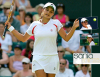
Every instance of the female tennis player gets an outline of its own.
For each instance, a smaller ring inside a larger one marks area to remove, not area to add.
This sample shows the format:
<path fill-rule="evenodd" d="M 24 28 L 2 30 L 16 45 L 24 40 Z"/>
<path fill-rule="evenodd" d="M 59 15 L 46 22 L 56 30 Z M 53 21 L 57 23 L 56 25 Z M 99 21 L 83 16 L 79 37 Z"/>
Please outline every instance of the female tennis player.
<path fill-rule="evenodd" d="M 63 25 L 61 24 L 59 20 L 55 19 L 51 19 L 51 18 L 54 14 L 54 13 L 56 10 L 56 6 L 52 3 L 46 3 L 43 10 L 41 14 L 41 19 L 38 21 L 36 21 L 32 22 L 30 26 L 24 35 L 20 34 L 17 30 L 15 30 L 13 26 L 11 26 L 9 22 L 6 22 L 6 25 L 8 25 L 8 30 L 14 34 L 20 41 L 24 42 L 27 41 L 34 33 L 35 38 L 33 54 L 32 68 L 32 72 L 35 72 L 37 77 L 55 77 L 55 75 L 59 70 L 59 60 L 57 52 L 56 40 L 57 36 L 57 32 L 59 33 L 62 38 L 66 41 L 68 41 L 72 36 L 75 30 L 79 25 L 79 20 L 76 19 L 74 22 L 73 26 L 70 32 L 68 33 L 70 34 L 66 34 L 66 33 L 63 29 Z"/>
<path fill-rule="evenodd" d="M 88 41 L 90 46 L 91 46 L 95 45 L 94 38 L 93 40 L 92 35 L 88 35 L 87 38 Z"/>

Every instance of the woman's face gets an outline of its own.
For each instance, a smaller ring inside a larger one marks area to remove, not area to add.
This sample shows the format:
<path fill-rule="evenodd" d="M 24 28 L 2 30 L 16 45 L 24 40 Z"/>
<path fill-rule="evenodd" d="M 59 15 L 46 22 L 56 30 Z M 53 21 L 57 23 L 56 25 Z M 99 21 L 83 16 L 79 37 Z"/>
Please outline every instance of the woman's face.
<path fill-rule="evenodd" d="M 91 42 L 93 40 L 91 39 L 93 38 L 89 37 L 87 38 L 88 42 Z"/>
<path fill-rule="evenodd" d="M 62 14 L 63 12 L 63 8 L 61 7 L 60 6 L 57 10 L 58 14 Z"/>
<path fill-rule="evenodd" d="M 34 41 L 32 41 L 29 43 L 29 47 L 32 49 L 33 49 Z"/>
<path fill-rule="evenodd" d="M 38 7 L 38 10 L 37 10 L 40 15 L 42 12 L 43 7 L 39 6 L 41 7 Z"/>
<path fill-rule="evenodd" d="M 21 10 L 20 8 L 19 13 L 21 16 L 23 14 L 24 16 L 25 12 L 22 8 Z"/>
<path fill-rule="evenodd" d="M 0 24 L 0 33 L 4 32 L 4 25 L 2 24 Z"/>
<path fill-rule="evenodd" d="M 64 53 L 64 50 L 63 52 L 60 48 L 57 52 L 58 52 L 58 56 L 61 57 L 63 57 Z"/>
<path fill-rule="evenodd" d="M 49 19 L 54 15 L 54 11 L 52 7 L 49 7 L 45 8 L 42 12 L 42 16 L 48 19 Z"/>
<path fill-rule="evenodd" d="M 21 51 L 22 53 L 21 49 L 17 48 L 14 48 L 14 51 L 15 55 L 21 55 Z"/>
<path fill-rule="evenodd" d="M 83 21 L 85 22 L 81 22 L 82 26 L 85 27 L 88 25 L 88 21 Z"/>
<path fill-rule="evenodd" d="M 86 72 L 88 69 L 88 65 L 84 64 L 82 64 L 81 67 L 82 67 L 82 71 Z"/>
<path fill-rule="evenodd" d="M 32 23 L 31 22 L 32 18 L 31 20 L 30 16 L 26 16 L 25 19 L 26 24 L 28 22 Z"/>

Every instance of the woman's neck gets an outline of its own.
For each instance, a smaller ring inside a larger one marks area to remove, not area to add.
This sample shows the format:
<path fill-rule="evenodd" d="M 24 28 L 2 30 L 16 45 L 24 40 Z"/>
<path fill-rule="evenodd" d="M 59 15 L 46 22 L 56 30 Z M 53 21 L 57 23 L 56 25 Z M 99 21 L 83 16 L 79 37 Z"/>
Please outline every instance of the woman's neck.
<path fill-rule="evenodd" d="M 59 56 L 59 60 L 62 59 L 64 58 L 61 56 Z"/>
<path fill-rule="evenodd" d="M 44 17 L 43 17 L 41 22 L 44 24 L 44 23 L 48 23 L 50 19 L 48 19 Z"/>
<path fill-rule="evenodd" d="M 92 41 L 89 41 L 90 44 Z"/>
<path fill-rule="evenodd" d="M 20 1 L 24 3 L 25 1 L 26 0 L 22 0 Z"/>
<path fill-rule="evenodd" d="M 23 72 L 28 72 L 29 70 L 29 68 L 23 68 Z"/>
<path fill-rule="evenodd" d="M 83 72 L 86 76 L 87 72 L 87 71 L 83 71 Z"/>
<path fill-rule="evenodd" d="M 20 58 L 22 56 L 20 55 L 15 55 L 15 58 Z"/>
<path fill-rule="evenodd" d="M 30 26 L 30 22 L 26 22 L 27 25 Z"/>
<path fill-rule="evenodd" d="M 57 15 L 62 16 L 63 16 L 63 13 Z"/>

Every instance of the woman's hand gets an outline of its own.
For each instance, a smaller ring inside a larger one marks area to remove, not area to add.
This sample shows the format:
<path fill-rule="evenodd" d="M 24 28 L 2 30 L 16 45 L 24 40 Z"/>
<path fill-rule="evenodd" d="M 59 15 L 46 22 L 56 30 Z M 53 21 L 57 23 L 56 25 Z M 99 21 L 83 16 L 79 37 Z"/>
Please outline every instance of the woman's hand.
<path fill-rule="evenodd" d="M 8 25 L 7 29 L 9 29 L 11 26 L 10 22 L 6 21 L 5 24 L 6 27 Z"/>
<path fill-rule="evenodd" d="M 79 27 L 79 20 L 77 18 L 74 22 L 73 26 L 76 28 Z"/>

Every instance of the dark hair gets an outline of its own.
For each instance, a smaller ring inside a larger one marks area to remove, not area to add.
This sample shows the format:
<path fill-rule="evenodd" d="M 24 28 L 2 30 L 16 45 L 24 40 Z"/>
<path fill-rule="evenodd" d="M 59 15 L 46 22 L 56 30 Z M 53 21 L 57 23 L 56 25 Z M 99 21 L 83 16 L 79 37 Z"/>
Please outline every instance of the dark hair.
<path fill-rule="evenodd" d="M 92 38 L 93 43 L 94 41 L 94 39 Z"/>
<path fill-rule="evenodd" d="M 0 24 L 5 25 L 5 22 L 0 22 Z"/>
<path fill-rule="evenodd" d="M 30 39 L 27 41 L 26 47 L 26 51 L 25 56 L 28 57 L 28 53 L 29 51 L 33 51 L 33 49 L 31 49 L 29 45 L 31 41 L 32 41 L 34 40 Z"/>
<path fill-rule="evenodd" d="M 62 9 L 63 7 L 63 13 L 65 10 L 65 5 L 61 3 L 58 3 L 57 5 L 57 9 L 61 7 Z"/>
<path fill-rule="evenodd" d="M 29 16 L 31 18 L 31 22 L 30 23 L 34 22 L 33 21 L 33 17 L 32 19 L 33 15 L 32 14 L 28 12 L 28 13 L 25 14 L 25 17 Z M 25 19 L 24 20 L 26 23 Z"/>

